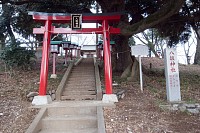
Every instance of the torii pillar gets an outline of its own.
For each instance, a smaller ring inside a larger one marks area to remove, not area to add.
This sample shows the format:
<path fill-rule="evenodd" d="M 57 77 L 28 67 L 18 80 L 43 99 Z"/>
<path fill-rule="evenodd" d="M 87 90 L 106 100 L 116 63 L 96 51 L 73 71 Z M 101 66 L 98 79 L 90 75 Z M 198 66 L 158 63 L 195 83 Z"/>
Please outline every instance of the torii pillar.
<path fill-rule="evenodd" d="M 104 48 L 103 46 L 104 56 L 104 67 L 105 71 L 104 69 L 105 82 L 106 94 L 103 95 L 103 99 L 101 99 L 105 102 L 118 102 L 118 99 L 116 95 L 114 93 L 113 95 L 112 88 L 112 66 L 111 61 L 110 44 L 110 40 L 109 27 L 108 22 L 107 20 L 103 20 L 102 27 L 103 25 L 103 40 Z"/>
<path fill-rule="evenodd" d="M 40 83 L 39 96 L 35 96 L 32 102 L 33 105 L 40 105 L 47 104 L 51 102 L 52 102 L 51 97 L 48 95 L 46 95 L 47 82 L 48 76 L 48 64 L 50 49 L 51 33 L 50 33 L 52 25 L 52 21 L 50 20 L 46 20 L 45 22 L 45 26 L 43 42 L 42 51 L 42 59 L 41 64 L 40 79 Z"/>

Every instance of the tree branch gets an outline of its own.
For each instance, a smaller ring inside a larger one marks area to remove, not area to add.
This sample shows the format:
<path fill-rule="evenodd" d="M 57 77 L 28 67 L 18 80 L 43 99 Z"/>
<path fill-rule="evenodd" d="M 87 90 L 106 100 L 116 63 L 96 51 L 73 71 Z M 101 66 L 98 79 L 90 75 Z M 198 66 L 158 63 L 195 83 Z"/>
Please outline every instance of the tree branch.
<path fill-rule="evenodd" d="M 119 24 L 120 29 L 121 27 L 121 32 L 123 35 L 130 36 L 137 33 L 144 31 L 144 30 L 152 27 L 163 21 L 164 21 L 168 18 L 175 14 L 175 13 L 179 12 L 179 11 L 183 5 L 184 4 L 184 0 L 169 0 L 160 10 L 152 14 L 138 22 L 131 25 L 129 25 L 126 23 L 121 21 Z"/>
<path fill-rule="evenodd" d="M 29 0 L 17 1 L 5 0 L 1 0 L 0 3 L 1 4 L 5 4 L 10 3 L 12 5 L 21 5 L 31 3 L 43 3 L 46 1 L 38 0 Z"/>

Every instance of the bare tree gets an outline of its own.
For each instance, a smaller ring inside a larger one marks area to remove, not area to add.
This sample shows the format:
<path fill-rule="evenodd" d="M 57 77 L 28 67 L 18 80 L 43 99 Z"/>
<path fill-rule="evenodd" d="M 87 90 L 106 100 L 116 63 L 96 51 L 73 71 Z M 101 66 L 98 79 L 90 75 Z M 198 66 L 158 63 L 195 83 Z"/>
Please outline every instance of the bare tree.
<path fill-rule="evenodd" d="M 191 59 L 191 57 L 195 54 L 194 50 L 192 53 L 191 48 L 196 42 L 195 43 L 195 38 L 194 37 L 190 37 L 190 40 L 192 41 L 187 41 L 187 42 L 182 44 L 183 48 L 184 48 L 184 52 L 186 60 L 186 62 L 189 66 L 190 65 Z"/>
<path fill-rule="evenodd" d="M 198 29 L 198 32 L 195 32 L 196 34 L 197 43 L 195 56 L 194 60 L 194 64 L 200 64 L 200 29 Z"/>
<path fill-rule="evenodd" d="M 133 36 L 138 39 L 141 43 L 146 45 L 149 47 L 150 53 L 152 52 L 150 51 L 152 51 L 155 56 L 158 57 L 163 57 L 164 50 L 164 46 L 167 45 L 168 40 L 166 39 L 168 38 L 161 37 L 156 29 L 149 29 L 145 31 L 140 33 L 141 34 L 137 34 Z M 149 53 L 150 58 L 151 56 L 151 54 L 150 55 Z M 159 51 L 160 53 L 157 52 Z"/>

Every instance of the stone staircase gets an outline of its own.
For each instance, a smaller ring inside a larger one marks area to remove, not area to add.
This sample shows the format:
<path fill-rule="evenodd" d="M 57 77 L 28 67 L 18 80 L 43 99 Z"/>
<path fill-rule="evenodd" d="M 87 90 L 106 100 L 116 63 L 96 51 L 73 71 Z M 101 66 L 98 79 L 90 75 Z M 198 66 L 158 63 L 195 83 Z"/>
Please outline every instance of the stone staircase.
<path fill-rule="evenodd" d="M 103 112 L 103 107 L 106 106 L 114 106 L 114 104 L 104 103 L 101 101 L 89 101 L 83 100 L 85 101 L 65 101 L 55 102 L 51 104 L 42 107 L 37 115 L 25 133 L 106 133 L 105 130 L 105 126 Z"/>
<path fill-rule="evenodd" d="M 51 107 L 47 109 L 47 114 L 41 121 L 42 131 L 38 132 L 41 133 L 97 133 L 98 131 L 97 126 L 98 128 L 97 119 L 97 108 L 96 106 L 90 107 L 58 107 L 60 108 Z"/>
<path fill-rule="evenodd" d="M 61 96 L 61 100 L 96 100 L 96 96 L 95 81 L 94 63 L 94 62 L 93 58 L 84 58 L 86 59 L 82 59 L 82 60 L 78 66 L 74 66 L 63 90 Z"/>
<path fill-rule="evenodd" d="M 63 89 L 60 93 L 60 100 L 54 102 L 48 105 L 42 107 L 40 111 L 30 126 L 25 133 L 105 133 L 105 126 L 103 112 L 103 106 L 110 106 L 109 103 L 103 103 L 100 99 L 98 102 L 97 98 L 98 92 L 97 94 L 96 88 L 94 60 L 93 58 L 87 58 L 80 61 L 79 65 L 75 66 L 68 72 L 69 76 L 68 78 L 63 78 L 63 83 L 61 80 L 61 84 L 63 84 Z"/>

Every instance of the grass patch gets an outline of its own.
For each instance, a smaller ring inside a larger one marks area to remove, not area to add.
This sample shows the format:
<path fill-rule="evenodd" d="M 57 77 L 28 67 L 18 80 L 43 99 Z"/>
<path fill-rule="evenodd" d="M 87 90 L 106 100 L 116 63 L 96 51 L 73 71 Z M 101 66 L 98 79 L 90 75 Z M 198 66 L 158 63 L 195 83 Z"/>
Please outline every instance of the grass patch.
<path fill-rule="evenodd" d="M 127 80 L 127 78 L 122 78 L 118 76 L 113 76 L 113 81 L 114 81 L 120 84 L 123 82 L 126 82 Z"/>
<path fill-rule="evenodd" d="M 157 94 L 159 92 L 158 89 L 157 89 L 153 86 L 152 85 L 148 85 L 148 89 L 151 90 L 149 91 L 155 94 Z"/>
<path fill-rule="evenodd" d="M 187 98 L 186 97 L 185 102 L 189 104 L 193 104 L 197 103 L 197 100 L 196 100 L 192 98 Z"/>

